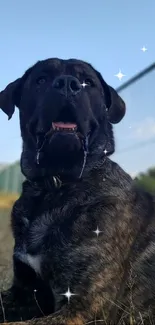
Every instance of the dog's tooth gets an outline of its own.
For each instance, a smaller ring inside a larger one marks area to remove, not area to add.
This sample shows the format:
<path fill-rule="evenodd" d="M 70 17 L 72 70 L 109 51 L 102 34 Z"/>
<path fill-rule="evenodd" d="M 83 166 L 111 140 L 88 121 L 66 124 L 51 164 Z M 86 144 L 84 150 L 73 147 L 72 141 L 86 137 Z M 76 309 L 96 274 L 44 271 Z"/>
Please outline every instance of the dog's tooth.
<path fill-rule="evenodd" d="M 72 131 L 76 131 L 77 129 L 77 127 L 67 128 L 62 128 L 58 126 L 55 126 L 53 123 L 53 130 L 58 131 L 67 131 L 65 130 Z"/>

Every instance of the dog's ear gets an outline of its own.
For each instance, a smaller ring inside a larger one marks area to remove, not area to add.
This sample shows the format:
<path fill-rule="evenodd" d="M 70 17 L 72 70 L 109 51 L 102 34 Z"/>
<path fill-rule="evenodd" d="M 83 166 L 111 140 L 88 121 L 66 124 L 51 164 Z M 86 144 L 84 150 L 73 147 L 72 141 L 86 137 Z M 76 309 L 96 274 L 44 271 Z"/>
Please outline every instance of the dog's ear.
<path fill-rule="evenodd" d="M 126 106 L 124 101 L 112 87 L 105 83 L 105 81 L 104 80 L 104 85 L 106 101 L 106 106 L 108 110 L 108 118 L 110 122 L 110 123 L 115 124 L 119 123 L 123 118 L 126 112 Z"/>
<path fill-rule="evenodd" d="M 15 106 L 19 108 L 22 91 L 23 86 L 25 82 L 32 70 L 34 66 L 33 66 L 26 71 L 22 77 L 17 79 L 13 82 L 8 85 L 4 90 L 0 92 L 0 108 L 8 115 L 8 119 L 12 119 L 11 118 L 15 110 Z"/>
<path fill-rule="evenodd" d="M 114 89 L 106 83 L 99 72 L 95 70 L 96 73 L 101 83 L 105 94 L 106 106 L 108 110 L 108 116 L 110 123 L 111 123 L 115 124 L 120 122 L 124 116 L 126 111 L 126 106 L 123 100 L 122 99 Z"/>
<path fill-rule="evenodd" d="M 4 90 L 0 92 L 0 108 L 8 115 L 8 119 L 12 119 L 11 118 L 15 110 L 15 106 L 17 106 L 18 108 L 20 93 L 19 95 L 19 90 L 20 86 L 21 78 L 18 78 L 18 79 L 8 85 Z"/>

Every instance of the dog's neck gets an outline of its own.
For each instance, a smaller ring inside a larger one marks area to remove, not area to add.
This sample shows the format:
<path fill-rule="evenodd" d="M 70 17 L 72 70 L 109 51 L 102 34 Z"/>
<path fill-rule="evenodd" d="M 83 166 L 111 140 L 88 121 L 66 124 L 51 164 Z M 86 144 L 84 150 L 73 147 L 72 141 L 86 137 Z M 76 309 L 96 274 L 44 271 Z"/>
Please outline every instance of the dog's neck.
<path fill-rule="evenodd" d="M 92 186 L 96 188 L 99 196 L 111 196 L 115 197 L 117 193 L 116 188 L 116 183 L 121 189 L 122 193 L 126 192 L 130 192 L 133 181 L 131 177 L 116 163 L 107 157 L 102 158 L 104 159 L 97 161 L 94 165 L 94 163 L 87 165 L 85 170 L 81 179 L 76 179 L 60 178 L 57 176 L 53 176 L 46 178 L 47 177 L 41 179 L 30 181 L 32 188 L 39 193 L 53 193 L 55 196 L 60 190 L 65 191 L 75 189 L 75 188 L 79 189 L 80 193 L 86 189 L 89 191 L 92 187 Z M 84 185 L 83 187 L 82 182 Z"/>
<path fill-rule="evenodd" d="M 74 173 L 70 175 L 69 173 L 67 174 L 63 173 L 58 174 L 56 173 L 48 177 L 44 176 L 43 177 L 31 180 L 28 180 L 31 182 L 32 186 L 37 187 L 50 191 L 54 189 L 58 190 L 59 189 L 64 186 L 69 186 L 76 183 L 77 184 L 89 178 L 90 173 L 94 170 L 100 169 L 105 163 L 105 162 L 110 159 L 108 157 L 104 155 L 103 157 L 94 161 L 94 156 L 91 160 L 91 157 L 89 157 L 82 174 L 80 178 L 78 172 L 76 177 Z"/>
<path fill-rule="evenodd" d="M 23 149 L 21 157 L 21 168 L 22 172 L 26 179 L 30 181 L 33 186 L 35 186 L 38 184 L 39 188 L 46 188 L 49 190 L 53 188 L 60 188 L 63 184 L 68 184 L 78 183 L 87 178 L 87 176 L 89 177 L 91 170 L 99 168 L 103 165 L 108 158 L 114 151 L 114 147 L 110 148 L 105 152 L 103 147 L 97 150 L 94 149 L 93 152 L 89 152 L 86 157 L 86 161 L 84 161 L 84 156 L 80 163 L 79 162 L 71 168 L 66 168 L 62 169 L 57 167 L 48 169 L 40 166 L 36 166 L 35 160 L 34 151 L 29 151 L 28 155 L 28 148 L 23 143 Z"/>

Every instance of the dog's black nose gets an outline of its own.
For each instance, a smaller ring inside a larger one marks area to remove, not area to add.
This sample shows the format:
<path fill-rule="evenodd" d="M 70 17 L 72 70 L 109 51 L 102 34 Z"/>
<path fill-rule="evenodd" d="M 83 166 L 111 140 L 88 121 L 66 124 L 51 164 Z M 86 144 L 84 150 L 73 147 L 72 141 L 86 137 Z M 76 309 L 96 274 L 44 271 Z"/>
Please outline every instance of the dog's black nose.
<path fill-rule="evenodd" d="M 67 96 L 68 95 L 76 95 L 79 91 L 80 93 L 81 88 L 82 88 L 80 83 L 78 79 L 72 76 L 68 75 L 62 75 L 58 77 L 53 81 L 53 88 L 57 89 L 59 92 Z"/>

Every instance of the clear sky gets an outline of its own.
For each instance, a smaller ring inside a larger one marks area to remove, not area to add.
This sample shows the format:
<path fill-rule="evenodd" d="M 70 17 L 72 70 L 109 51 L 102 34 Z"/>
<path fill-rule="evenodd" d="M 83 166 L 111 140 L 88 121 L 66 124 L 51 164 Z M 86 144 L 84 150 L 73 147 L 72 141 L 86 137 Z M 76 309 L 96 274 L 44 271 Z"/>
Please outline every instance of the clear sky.
<path fill-rule="evenodd" d="M 128 1 L 120 0 L 104 0 L 74 1 L 68 0 L 64 1 L 44 0 L 23 1 L 19 0 L 2 0 L 0 4 L 0 91 L 10 82 L 21 76 L 27 68 L 34 64 L 38 60 L 53 57 L 68 58 L 73 57 L 83 59 L 89 62 L 102 73 L 105 80 L 115 88 L 155 61 L 155 0 L 132 0 Z M 150 91 L 150 84 L 155 83 L 155 72 L 149 78 L 149 82 L 142 82 L 142 88 L 137 85 L 137 91 L 133 90 L 129 93 L 121 92 L 126 101 L 128 113 L 125 119 L 116 128 L 117 148 L 126 148 L 144 140 L 155 139 L 155 106 L 154 85 Z M 21 150 L 21 143 L 18 119 L 18 109 L 12 120 L 8 122 L 6 116 L 0 111 L 0 162 L 13 162 L 19 158 Z M 145 148 L 141 147 L 136 150 L 118 153 L 114 156 L 121 165 L 131 173 L 146 169 L 155 162 L 155 157 L 152 152 L 155 152 L 155 145 L 149 143 Z M 118 73 L 120 68 L 124 76 L 120 82 L 114 75 Z M 143 46 L 147 48 L 146 52 L 140 51 Z M 148 98 L 151 94 L 151 102 L 148 106 Z"/>

